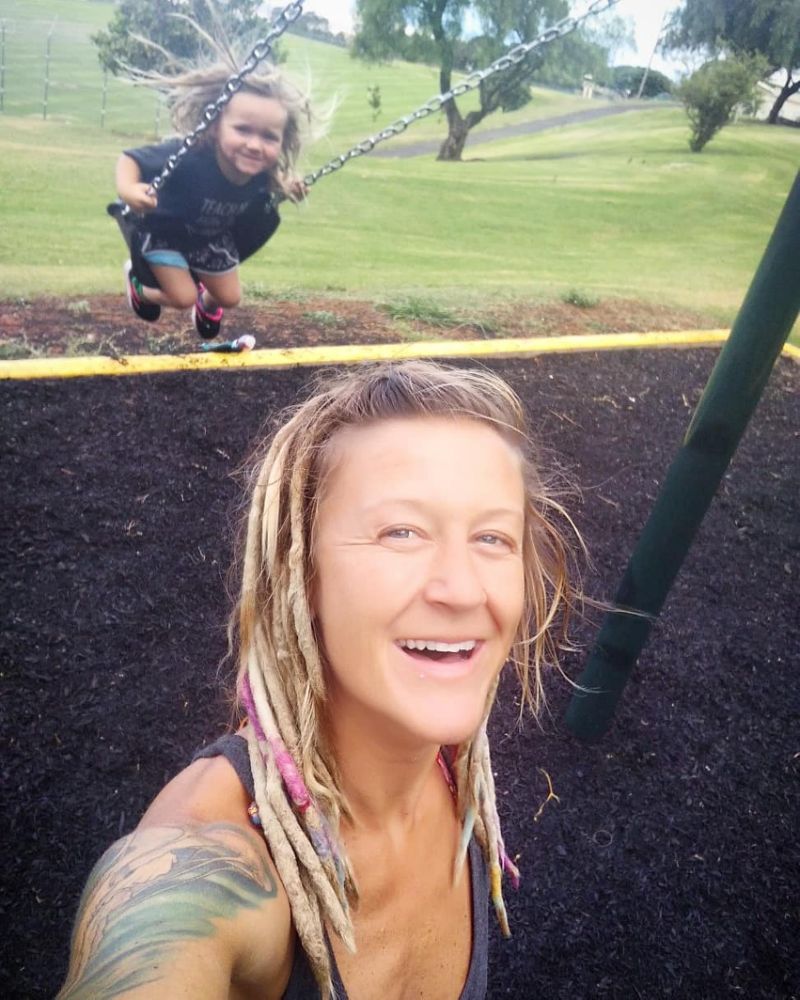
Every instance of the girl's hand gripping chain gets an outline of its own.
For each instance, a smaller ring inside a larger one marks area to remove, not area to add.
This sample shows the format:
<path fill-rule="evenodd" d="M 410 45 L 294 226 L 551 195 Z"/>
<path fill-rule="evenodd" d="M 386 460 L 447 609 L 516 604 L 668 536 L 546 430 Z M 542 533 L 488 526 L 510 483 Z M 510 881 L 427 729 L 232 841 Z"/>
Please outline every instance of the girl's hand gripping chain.
<path fill-rule="evenodd" d="M 134 211 L 140 214 L 145 214 L 155 209 L 157 205 L 157 197 L 151 186 L 147 183 L 140 182 L 135 185 L 128 191 L 123 199 L 131 208 Z"/>
<path fill-rule="evenodd" d="M 157 197 L 149 182 L 142 182 L 140 166 L 133 158 L 123 153 L 117 161 L 116 174 L 116 186 L 119 197 L 136 213 L 143 214 L 154 210 L 157 205 Z"/>
<path fill-rule="evenodd" d="M 302 177 L 292 174 L 290 175 L 281 173 L 277 178 L 280 188 L 287 199 L 295 203 L 305 200 L 308 194 L 309 189 Z"/>

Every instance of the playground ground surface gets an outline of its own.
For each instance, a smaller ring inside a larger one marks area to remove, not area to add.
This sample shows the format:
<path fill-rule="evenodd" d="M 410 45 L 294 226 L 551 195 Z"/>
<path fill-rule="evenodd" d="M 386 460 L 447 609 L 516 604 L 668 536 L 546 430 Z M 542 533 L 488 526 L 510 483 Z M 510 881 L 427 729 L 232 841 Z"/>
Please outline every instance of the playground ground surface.
<path fill-rule="evenodd" d="M 798 583 L 800 575 L 800 366 L 783 357 L 777 367 L 638 666 L 609 733 L 593 746 L 575 741 L 561 722 L 571 689 L 555 675 L 549 679 L 550 711 L 539 728 L 528 720 L 518 729 L 513 678 L 504 677 L 492 724 L 499 802 L 508 846 L 523 871 L 522 888 L 507 891 L 513 939 L 491 938 L 489 997 L 550 1000 L 732 998 L 783 1000 L 800 997 L 797 828 L 800 721 Z M 91 864 L 112 840 L 130 830 L 156 790 L 229 722 L 224 626 L 229 604 L 226 581 L 240 493 L 236 475 L 266 419 L 304 394 L 313 369 L 187 372 L 120 378 L 0 381 L 4 463 L 0 490 L 3 614 L 0 721 L 5 738 L 0 806 L 6 847 L 0 890 L 0 995 L 15 1000 L 52 997 L 64 973 L 71 919 Z M 506 377 L 523 396 L 536 431 L 583 493 L 568 501 L 594 559 L 584 578 L 588 595 L 609 599 L 718 353 L 710 349 L 602 352 L 482 362 Z M 51 329 L 75 332 L 82 310 L 75 308 Z M 596 624 L 584 621 L 575 638 L 590 647 Z M 59 341 L 44 326 L 36 344 L 51 352 Z M 566 659 L 569 676 L 578 676 L 583 654 Z M 118 340 L 115 350 L 133 352 L 132 341 Z M 335 311 L 305 301 L 304 311 Z M 99 304 L 89 301 L 89 317 L 99 318 Z M 114 321 L 133 327 L 122 311 Z"/>
<path fill-rule="evenodd" d="M 637 331 L 665 331 L 719 327 L 719 320 L 689 309 L 670 307 L 628 299 L 592 299 L 575 293 L 582 305 L 560 300 L 497 302 L 459 312 L 423 298 L 403 298 L 383 304 L 359 299 L 301 294 L 291 299 L 258 300 L 245 294 L 245 305 L 227 315 L 224 329 L 226 338 L 253 333 L 260 348 L 385 343 L 443 338 L 464 340 Z M 132 314 L 121 294 L 83 297 L 8 300 L 0 305 L 0 359 L 93 354 L 118 355 L 195 351 L 198 342 L 188 312 L 164 311 L 156 324 L 142 322 Z"/>

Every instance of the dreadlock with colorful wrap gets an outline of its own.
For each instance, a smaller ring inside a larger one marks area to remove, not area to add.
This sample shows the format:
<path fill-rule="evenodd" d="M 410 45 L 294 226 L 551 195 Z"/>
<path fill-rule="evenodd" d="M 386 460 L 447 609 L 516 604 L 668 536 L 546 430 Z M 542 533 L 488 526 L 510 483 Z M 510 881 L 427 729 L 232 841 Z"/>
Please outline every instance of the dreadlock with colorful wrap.
<path fill-rule="evenodd" d="M 342 845 L 342 828 L 353 819 L 328 726 L 329 666 L 315 614 L 313 596 L 319 508 L 331 472 L 332 456 L 344 434 L 388 421 L 449 420 L 490 427 L 520 458 L 525 495 L 521 550 L 523 579 L 522 612 L 507 658 L 518 672 L 523 704 L 537 714 L 543 702 L 542 669 L 557 662 L 576 594 L 570 581 L 571 551 L 559 522 L 574 530 L 568 516 L 549 490 L 531 446 L 521 402 L 507 384 L 490 372 L 452 368 L 421 361 L 362 367 L 325 378 L 306 402 L 298 406 L 267 443 L 251 474 L 240 595 L 230 626 L 230 642 L 239 655 L 238 699 L 247 734 L 262 831 L 289 898 L 295 928 L 324 996 L 331 992 L 331 965 L 324 933 L 326 923 L 351 950 L 355 939 L 348 905 L 358 899 L 357 884 Z M 451 776 L 461 835 L 456 855 L 456 876 L 464 862 L 471 837 L 478 839 L 489 869 L 492 900 L 504 935 L 509 933 L 501 886 L 503 871 L 517 884 L 518 872 L 505 850 L 498 817 L 486 724 L 498 684 L 500 661 L 489 687 L 480 725 L 470 738 L 442 748 L 441 756 Z"/>

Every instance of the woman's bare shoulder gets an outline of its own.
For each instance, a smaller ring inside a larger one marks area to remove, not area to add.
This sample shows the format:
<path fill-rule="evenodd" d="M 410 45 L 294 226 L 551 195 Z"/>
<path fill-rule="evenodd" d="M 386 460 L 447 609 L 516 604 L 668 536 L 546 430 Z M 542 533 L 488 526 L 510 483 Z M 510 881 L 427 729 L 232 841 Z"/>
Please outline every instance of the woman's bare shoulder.
<path fill-rule="evenodd" d="M 262 837 L 247 825 L 247 813 L 240 800 L 247 797 L 231 783 L 222 760 L 218 759 L 193 763 L 160 793 L 136 830 L 111 846 L 91 872 L 81 902 L 73 936 L 69 976 L 59 997 L 63 1000 L 115 997 L 149 998 L 186 995 L 202 1000 L 234 996 L 281 997 L 290 971 L 294 938 L 288 901 Z"/>
<path fill-rule="evenodd" d="M 224 756 L 197 759 L 181 771 L 160 791 L 146 811 L 139 824 L 139 828 L 185 821 L 200 823 L 229 822 L 239 825 L 248 830 L 252 829 L 247 811 L 250 800 L 235 770 Z"/>

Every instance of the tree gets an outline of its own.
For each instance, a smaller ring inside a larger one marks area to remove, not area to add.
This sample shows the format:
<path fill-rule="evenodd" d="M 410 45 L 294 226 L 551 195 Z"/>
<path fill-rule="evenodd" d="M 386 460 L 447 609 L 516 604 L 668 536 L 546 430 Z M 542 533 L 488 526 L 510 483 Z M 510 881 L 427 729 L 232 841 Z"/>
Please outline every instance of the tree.
<path fill-rule="evenodd" d="M 289 33 L 344 47 L 348 46 L 344 33 L 334 33 L 331 29 L 328 19 L 311 11 L 302 13 L 295 22 L 287 29 Z"/>
<path fill-rule="evenodd" d="M 614 67 L 612 73 L 612 87 L 627 95 L 637 95 L 644 77 L 645 83 L 641 96 L 650 98 L 665 94 L 671 94 L 673 90 L 673 82 L 663 74 L 655 70 L 625 65 Z"/>
<path fill-rule="evenodd" d="M 618 49 L 634 45 L 634 38 L 628 22 L 622 18 L 614 17 L 602 21 L 588 22 L 578 30 L 566 36 L 558 42 L 543 49 L 532 75 L 534 81 L 554 86 L 580 88 L 586 74 L 590 74 L 596 83 L 606 86 L 613 86 L 613 71 L 610 65 L 613 55 Z"/>
<path fill-rule="evenodd" d="M 565 17 L 569 11 L 569 0 L 357 0 L 357 31 L 352 52 L 355 56 L 375 62 L 392 58 L 423 58 L 438 65 L 440 93 L 451 89 L 453 70 L 460 68 L 470 70 L 488 65 L 514 45 L 532 40 L 549 26 Z M 513 68 L 486 79 L 479 87 L 479 108 L 462 115 L 455 98 L 443 104 L 449 132 L 439 151 L 438 159 L 459 161 L 470 129 L 496 110 L 512 111 L 530 101 L 530 81 L 553 49 L 566 43 L 565 39 L 549 46 L 543 51 L 536 50 Z M 471 23 L 480 25 L 481 32 L 467 40 L 464 29 L 468 15 Z"/>
<path fill-rule="evenodd" d="M 672 15 L 664 43 L 664 49 L 685 49 L 744 56 L 762 55 L 766 61 L 765 77 L 780 71 L 785 73 L 785 80 L 769 114 L 768 121 L 773 124 L 778 121 L 782 107 L 790 96 L 800 91 L 800 2 L 796 0 L 684 0 L 683 5 Z"/>
<path fill-rule="evenodd" d="M 220 36 L 220 26 L 228 37 L 247 36 L 265 33 L 267 23 L 256 14 L 262 0 L 120 0 L 106 30 L 96 33 L 91 40 L 96 45 L 100 62 L 104 69 L 116 74 L 129 65 L 145 71 L 168 72 L 173 57 L 190 62 L 209 49 L 208 43 L 186 18 L 190 18 L 202 29 L 214 37 Z M 140 39 L 146 39 L 153 44 L 148 45 Z"/>
<path fill-rule="evenodd" d="M 732 57 L 707 63 L 679 86 L 678 93 L 686 108 L 692 130 L 692 135 L 689 144 L 692 151 L 699 152 L 719 130 L 731 121 L 737 105 L 753 100 L 756 84 L 764 70 L 763 57 Z"/>

